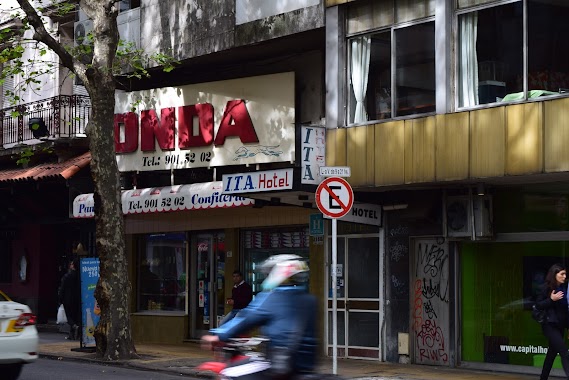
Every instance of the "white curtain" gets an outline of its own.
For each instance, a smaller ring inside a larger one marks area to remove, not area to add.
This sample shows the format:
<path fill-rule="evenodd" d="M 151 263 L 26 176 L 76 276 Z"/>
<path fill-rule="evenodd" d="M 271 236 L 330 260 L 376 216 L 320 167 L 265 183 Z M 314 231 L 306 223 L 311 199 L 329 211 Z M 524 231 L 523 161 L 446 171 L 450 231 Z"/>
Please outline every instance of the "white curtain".
<path fill-rule="evenodd" d="M 478 61 L 476 49 L 477 35 L 477 29 L 478 17 L 477 12 L 473 12 L 461 16 L 460 31 L 461 40 L 459 44 L 460 54 L 459 96 L 461 106 L 467 107 L 479 104 L 478 91 Z"/>
<path fill-rule="evenodd" d="M 354 123 L 364 122 L 368 120 L 367 114 L 364 103 L 367 89 L 369 69 L 370 55 L 371 41 L 370 37 L 363 36 L 355 38 L 351 41 L 351 76 L 352 86 L 356 103 L 355 112 L 353 120 Z"/>

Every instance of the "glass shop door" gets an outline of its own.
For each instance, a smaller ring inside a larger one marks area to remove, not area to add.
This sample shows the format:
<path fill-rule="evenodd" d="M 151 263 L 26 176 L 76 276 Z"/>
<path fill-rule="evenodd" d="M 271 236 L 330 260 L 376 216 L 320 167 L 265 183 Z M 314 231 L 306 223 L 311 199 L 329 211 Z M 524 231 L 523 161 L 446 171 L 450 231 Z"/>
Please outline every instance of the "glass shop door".
<path fill-rule="evenodd" d="M 225 297 L 224 293 L 225 263 L 225 237 L 224 232 L 216 232 L 200 233 L 193 236 L 192 241 L 191 262 L 190 269 L 192 277 L 190 303 L 190 338 L 198 339 L 211 329 L 217 327 L 220 319 L 224 316 Z"/>

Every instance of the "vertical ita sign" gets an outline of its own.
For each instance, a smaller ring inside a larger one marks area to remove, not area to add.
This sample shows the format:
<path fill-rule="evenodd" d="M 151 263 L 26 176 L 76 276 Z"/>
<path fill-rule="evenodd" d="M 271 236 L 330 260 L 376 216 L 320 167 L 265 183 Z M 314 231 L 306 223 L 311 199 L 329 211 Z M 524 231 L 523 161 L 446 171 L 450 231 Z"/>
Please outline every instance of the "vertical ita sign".
<path fill-rule="evenodd" d="M 94 292 L 99 278 L 99 258 L 85 258 L 80 261 L 81 290 L 82 330 L 81 338 L 83 347 L 95 346 L 94 330 L 99 320 L 100 314 L 100 310 L 94 296 Z"/>

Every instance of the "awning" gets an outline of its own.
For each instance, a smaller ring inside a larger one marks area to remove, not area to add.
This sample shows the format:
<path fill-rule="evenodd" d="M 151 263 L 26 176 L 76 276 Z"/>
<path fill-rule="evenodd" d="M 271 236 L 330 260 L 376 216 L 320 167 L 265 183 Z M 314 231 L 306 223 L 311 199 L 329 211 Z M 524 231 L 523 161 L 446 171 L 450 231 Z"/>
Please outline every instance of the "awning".
<path fill-rule="evenodd" d="M 17 182 L 34 181 L 50 179 L 69 179 L 80 170 L 90 164 L 91 158 L 90 152 L 86 152 L 86 153 L 60 163 L 48 163 L 42 164 L 29 168 L 4 170 L 0 171 L 0 182 Z"/>
<path fill-rule="evenodd" d="M 254 200 L 242 197 L 222 194 L 222 181 L 203 183 L 128 190 L 122 192 L 122 207 L 124 215 L 135 214 L 167 212 L 204 209 L 227 208 L 254 205 Z M 75 198 L 73 204 L 73 218 L 94 218 L 94 204 L 93 193 L 79 195 Z"/>

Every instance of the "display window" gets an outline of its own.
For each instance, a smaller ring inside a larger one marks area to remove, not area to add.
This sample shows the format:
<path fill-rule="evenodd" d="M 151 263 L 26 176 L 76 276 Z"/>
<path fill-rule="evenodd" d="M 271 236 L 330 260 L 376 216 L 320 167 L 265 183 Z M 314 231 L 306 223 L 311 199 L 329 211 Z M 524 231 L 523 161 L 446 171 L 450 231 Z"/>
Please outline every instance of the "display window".
<path fill-rule="evenodd" d="M 137 277 L 138 282 L 137 303 L 137 311 L 186 311 L 186 233 L 168 233 L 145 235 L 140 238 L 140 246 L 138 254 Z"/>
<path fill-rule="evenodd" d="M 308 261 L 309 255 L 309 232 L 308 227 L 288 227 L 282 228 L 255 230 L 244 230 L 242 233 L 242 238 L 244 257 L 244 272 L 245 281 L 251 285 L 254 295 L 262 290 L 261 285 L 266 277 L 259 270 L 259 265 L 271 256 L 281 254 L 295 254 L 300 256 Z"/>
<path fill-rule="evenodd" d="M 461 327 L 461 360 L 467 362 L 496 363 L 542 367 L 548 345 L 546 338 L 542 334 L 541 327 L 531 316 L 531 309 L 538 293 L 542 289 L 547 271 L 555 263 L 567 264 L 569 243 L 564 241 L 497 243 L 462 243 L 460 255 Z M 557 357 L 554 367 L 561 368 Z"/>

